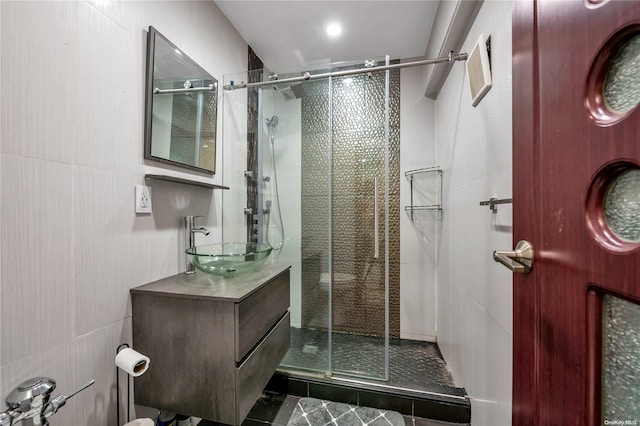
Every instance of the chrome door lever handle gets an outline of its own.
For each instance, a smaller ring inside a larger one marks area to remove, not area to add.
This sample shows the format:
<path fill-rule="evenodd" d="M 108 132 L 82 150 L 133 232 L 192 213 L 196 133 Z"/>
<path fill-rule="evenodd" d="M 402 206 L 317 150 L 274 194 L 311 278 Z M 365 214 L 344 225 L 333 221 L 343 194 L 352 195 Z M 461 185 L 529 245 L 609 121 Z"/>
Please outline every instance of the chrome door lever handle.
<path fill-rule="evenodd" d="M 525 240 L 520 240 L 516 246 L 515 250 L 511 251 L 493 251 L 493 257 L 494 261 L 499 262 L 514 272 L 521 273 L 529 273 L 532 268 L 534 261 L 534 250 L 532 244 Z"/>

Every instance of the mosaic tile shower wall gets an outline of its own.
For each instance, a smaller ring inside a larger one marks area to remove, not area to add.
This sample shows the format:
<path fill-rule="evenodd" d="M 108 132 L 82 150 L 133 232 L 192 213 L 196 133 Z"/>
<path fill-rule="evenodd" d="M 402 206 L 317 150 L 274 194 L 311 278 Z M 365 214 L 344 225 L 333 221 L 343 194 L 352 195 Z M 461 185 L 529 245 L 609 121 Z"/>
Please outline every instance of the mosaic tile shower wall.
<path fill-rule="evenodd" d="M 333 313 L 333 330 L 338 331 L 383 336 L 385 328 L 385 264 L 384 199 L 385 177 L 385 72 L 372 73 L 332 79 L 332 125 L 333 141 L 329 140 L 329 81 L 305 82 L 306 95 L 302 99 L 302 322 L 303 327 L 326 329 L 328 320 L 328 256 L 329 231 L 332 237 L 332 268 L 334 280 L 332 305 Z M 400 72 L 396 70 L 390 73 L 390 170 L 389 217 L 390 285 L 389 289 L 390 337 L 399 337 L 399 301 L 400 247 L 399 216 Z M 380 246 L 379 258 L 374 258 L 374 178 L 378 179 Z M 330 204 L 333 210 L 331 217 L 333 229 L 329 229 Z M 328 154 L 332 142 L 331 159 Z"/>

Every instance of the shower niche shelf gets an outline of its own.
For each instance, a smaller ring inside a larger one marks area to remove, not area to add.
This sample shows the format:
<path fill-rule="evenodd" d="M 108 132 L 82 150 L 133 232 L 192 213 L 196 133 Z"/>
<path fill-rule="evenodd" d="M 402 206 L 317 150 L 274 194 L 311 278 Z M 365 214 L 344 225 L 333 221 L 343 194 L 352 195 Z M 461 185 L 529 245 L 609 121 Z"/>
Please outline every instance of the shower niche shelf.
<path fill-rule="evenodd" d="M 414 220 L 414 214 L 418 212 L 442 212 L 442 179 L 443 171 L 437 166 L 434 167 L 412 170 L 405 172 L 405 177 L 409 180 L 411 192 L 410 205 L 405 206 L 405 211 L 411 215 L 411 219 Z M 422 199 L 430 201 L 424 204 L 417 200 L 418 198 L 416 194 L 420 194 Z"/>

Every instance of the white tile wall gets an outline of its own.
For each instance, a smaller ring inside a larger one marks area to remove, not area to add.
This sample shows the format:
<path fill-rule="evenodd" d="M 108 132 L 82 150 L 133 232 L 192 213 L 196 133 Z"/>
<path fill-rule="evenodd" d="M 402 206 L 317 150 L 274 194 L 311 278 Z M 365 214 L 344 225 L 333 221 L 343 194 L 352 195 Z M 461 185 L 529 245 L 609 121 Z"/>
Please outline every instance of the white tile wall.
<path fill-rule="evenodd" d="M 223 183 L 231 189 L 224 192 L 222 196 L 226 208 L 222 211 L 224 227 L 223 241 L 228 242 L 246 241 L 246 217 L 243 212 L 247 204 L 246 195 L 247 191 L 246 180 L 243 174 L 247 167 L 247 89 L 239 89 L 222 93 L 223 101 L 222 127 L 224 143 L 223 149 L 225 164 L 223 175 Z M 238 81 L 247 81 L 247 73 L 240 75 L 234 74 L 232 78 Z M 246 69 L 246 57 L 245 64 L 242 69 Z M 228 84 L 226 78 L 224 84 Z"/>
<path fill-rule="evenodd" d="M 507 425 L 511 423 L 512 333 L 512 273 L 491 260 L 493 250 L 512 247 L 512 205 L 499 205 L 497 214 L 492 214 L 487 207 L 480 207 L 479 202 L 493 197 L 510 199 L 512 177 L 511 154 L 511 2 L 485 1 L 463 46 L 462 51 L 469 52 L 481 33 L 492 36 L 492 62 L 493 88 L 476 108 L 472 107 L 466 72 L 463 63 L 454 66 L 436 102 L 436 133 L 438 162 L 444 169 L 444 213 L 440 231 L 438 275 L 438 342 L 457 384 L 465 387 L 472 400 L 472 425 Z"/>
<path fill-rule="evenodd" d="M 419 213 L 414 215 L 414 221 L 404 210 L 404 206 L 409 205 L 411 194 L 409 181 L 404 176 L 406 171 L 435 166 L 435 103 L 424 96 L 423 74 L 421 68 L 403 68 L 401 72 L 401 85 L 400 112 L 401 116 L 400 141 L 400 247 L 400 336 L 408 339 L 434 341 L 436 337 L 436 282 L 435 267 L 437 259 L 436 251 L 437 213 Z M 414 183 L 414 194 L 416 205 L 433 198 L 433 179 Z"/>
<path fill-rule="evenodd" d="M 115 425 L 115 349 L 120 342 L 131 342 L 131 313 L 129 289 L 179 272 L 185 268 L 183 216 L 191 214 L 205 215 L 201 223 L 213 232 L 208 237 L 198 235 L 198 244 L 222 240 L 222 195 L 218 191 L 151 180 L 153 215 L 135 215 L 133 185 L 144 183 L 145 172 L 165 170 L 164 166 L 143 160 L 144 92 L 146 53 L 146 30 L 151 24 L 222 82 L 222 75 L 246 68 L 247 45 L 212 2 L 142 2 L 93 0 L 69 2 L 0 2 L 0 48 L 2 55 L 0 114 L 0 198 L 1 202 L 0 229 L 0 394 L 3 399 L 18 382 L 42 374 L 56 379 L 59 392 L 69 391 L 94 377 L 96 384 L 69 402 L 52 420 L 51 425 Z M 222 125 L 218 128 L 217 173 L 211 181 L 223 183 L 223 154 L 234 150 L 223 150 Z M 246 141 L 246 124 L 235 137 Z M 234 190 L 244 192 L 243 182 L 234 181 Z M 222 117 L 222 95 L 218 115 Z"/>
<path fill-rule="evenodd" d="M 225 185 L 246 192 L 245 179 L 243 173 L 246 169 L 247 165 L 247 139 L 246 135 L 247 129 L 247 89 L 238 89 L 233 91 L 226 91 L 222 94 L 223 98 L 223 111 L 222 122 L 224 137 L 224 144 L 223 149 L 224 153 L 225 165 L 223 173 Z"/>
<path fill-rule="evenodd" d="M 291 325 L 296 328 L 301 326 L 302 285 L 301 250 L 302 239 L 301 208 L 301 156 L 302 151 L 301 138 L 301 100 L 285 101 L 279 91 L 264 90 L 264 118 L 269 118 L 274 114 L 278 116 L 279 122 L 275 130 L 273 147 L 275 156 L 279 196 L 285 235 L 285 244 L 281 251 L 272 253 L 272 261 L 283 262 L 291 265 L 291 286 L 290 301 Z M 272 179 L 264 185 L 264 200 L 273 200 L 271 222 L 272 226 L 269 234 L 272 245 L 279 245 L 281 240 L 280 226 L 275 195 L 275 176 L 271 162 L 271 145 L 267 137 L 267 127 L 262 122 L 265 137 L 264 154 L 264 173 Z"/>
<path fill-rule="evenodd" d="M 74 425 L 99 425 L 116 424 L 116 412 L 115 408 L 116 398 L 115 376 L 116 372 L 114 361 L 115 348 L 122 342 L 131 342 L 131 318 L 128 317 L 78 337 L 75 342 L 73 355 L 75 362 L 73 370 L 74 374 L 74 386 L 78 387 L 93 378 L 97 382 L 91 387 L 79 394 L 71 400 L 74 404 Z M 126 396 L 127 375 L 120 370 L 119 374 L 121 397 L 121 424 L 125 421 L 127 403 Z"/>
<path fill-rule="evenodd" d="M 400 265 L 401 283 L 401 303 L 400 314 L 401 338 L 405 339 L 435 341 L 436 318 L 435 305 L 436 301 L 435 280 L 435 266 L 430 265 L 406 263 Z M 409 287 L 413 284 L 413 288 Z"/>
<path fill-rule="evenodd" d="M 73 257 L 71 231 L 73 227 L 71 210 L 72 206 L 71 186 L 73 181 L 71 168 L 63 164 L 16 156 L 2 155 L 3 188 L 2 193 L 2 236 L 1 243 L 3 271 L 2 304 L 2 337 L 3 343 L 2 363 L 9 363 L 41 351 L 73 337 L 73 326 L 74 294 L 72 261 Z"/>
<path fill-rule="evenodd" d="M 61 342 L 38 352 L 30 355 L 13 362 L 1 365 L 3 381 L 1 391 L 4 399 L 15 386 L 23 381 L 36 376 L 43 376 L 58 379 L 55 395 L 74 390 L 74 384 L 73 345 Z M 72 399 L 56 416 L 51 422 L 51 426 L 60 425 L 75 425 L 73 420 L 76 401 Z"/>

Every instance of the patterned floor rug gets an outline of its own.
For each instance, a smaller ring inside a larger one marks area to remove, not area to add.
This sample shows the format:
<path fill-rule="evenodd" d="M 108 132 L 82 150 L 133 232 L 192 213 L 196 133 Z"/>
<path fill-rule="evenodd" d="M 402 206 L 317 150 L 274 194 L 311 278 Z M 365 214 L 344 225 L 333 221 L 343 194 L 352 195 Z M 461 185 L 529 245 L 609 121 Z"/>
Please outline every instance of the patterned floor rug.
<path fill-rule="evenodd" d="M 323 426 L 327 425 L 340 426 L 404 426 L 403 416 L 396 412 L 365 407 L 354 406 L 347 404 L 321 400 L 313 398 L 301 398 L 298 402 L 286 426 Z"/>

